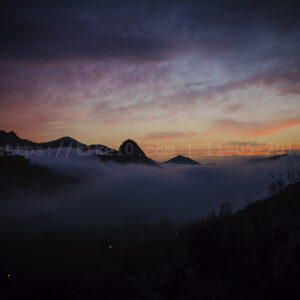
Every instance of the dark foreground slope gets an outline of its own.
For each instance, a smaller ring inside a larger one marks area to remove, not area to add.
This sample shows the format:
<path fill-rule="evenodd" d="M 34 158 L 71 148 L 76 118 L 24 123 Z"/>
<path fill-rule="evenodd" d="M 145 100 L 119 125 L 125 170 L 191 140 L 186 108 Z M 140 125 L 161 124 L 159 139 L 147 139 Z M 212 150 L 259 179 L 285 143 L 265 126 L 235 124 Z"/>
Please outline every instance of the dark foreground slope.
<path fill-rule="evenodd" d="M 299 299 L 300 295 L 300 182 L 288 186 L 284 191 L 272 197 L 252 203 L 248 203 L 244 209 L 232 214 L 229 204 L 223 203 L 218 214 L 213 212 L 204 220 L 187 226 L 178 231 L 178 243 L 182 243 L 187 248 L 186 259 L 173 264 L 165 265 L 148 274 L 141 274 L 129 279 L 129 294 L 134 299 L 150 299 L 148 295 L 159 295 L 163 299 L 250 299 Z"/>
<path fill-rule="evenodd" d="M 213 213 L 207 218 L 199 222 L 181 228 L 166 222 L 159 224 L 130 223 L 112 227 L 85 227 L 71 228 L 45 221 L 43 227 L 33 220 L 28 224 L 10 224 L 0 220 L 0 276 L 1 299 L 173 299 L 297 299 L 300 293 L 299 287 L 300 253 L 300 183 L 289 186 L 279 194 L 267 199 L 249 204 L 242 210 L 232 214 L 229 205 L 224 204 L 217 215 Z"/>
<path fill-rule="evenodd" d="M 251 299 L 255 298 L 264 299 L 299 299 L 300 292 L 300 183 L 296 183 L 289 186 L 282 192 L 272 197 L 250 204 L 248 203 L 246 208 L 232 215 L 228 206 L 223 205 L 218 216 L 213 213 L 206 219 L 198 223 L 189 226 L 185 229 L 189 242 L 189 254 L 195 262 L 195 268 L 197 269 L 198 277 L 191 289 L 191 294 L 195 296 L 200 294 L 199 299 Z"/>
<path fill-rule="evenodd" d="M 41 165 L 33 164 L 26 158 L 24 156 L 14 155 L 0 148 L 0 197 L 3 198 L 12 195 L 17 195 L 24 192 L 45 193 L 49 193 L 66 184 L 73 184 L 78 182 L 78 179 L 71 177 L 56 174 Z"/>
<path fill-rule="evenodd" d="M 159 299 L 253 299 L 299 299 L 300 295 L 300 183 L 296 183 L 289 186 L 282 192 L 272 197 L 252 203 L 248 203 L 244 209 L 232 214 L 229 205 L 225 203 L 221 205 L 219 213 L 213 213 L 203 221 L 186 226 L 177 232 L 177 242 L 187 248 L 186 259 L 173 264 L 164 265 L 150 273 L 139 274 L 138 276 L 129 278 L 127 290 L 133 299 L 150 299 L 149 295 L 160 297 Z"/>

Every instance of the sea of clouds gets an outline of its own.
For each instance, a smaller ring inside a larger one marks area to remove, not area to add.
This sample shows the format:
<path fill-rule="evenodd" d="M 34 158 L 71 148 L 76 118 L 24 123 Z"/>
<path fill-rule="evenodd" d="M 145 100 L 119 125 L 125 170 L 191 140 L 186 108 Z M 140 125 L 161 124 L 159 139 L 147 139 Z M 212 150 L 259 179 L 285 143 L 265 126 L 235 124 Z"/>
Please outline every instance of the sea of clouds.
<path fill-rule="evenodd" d="M 52 222 L 62 223 L 70 225 L 90 226 L 140 222 L 159 222 L 166 219 L 174 223 L 186 223 L 198 220 L 206 216 L 213 210 L 218 212 L 221 202 L 229 202 L 235 210 L 242 208 L 246 205 L 246 201 L 259 199 L 268 195 L 268 187 L 272 181 L 270 174 L 277 174 L 286 170 L 287 164 L 287 158 L 274 161 L 249 164 L 247 160 L 238 159 L 226 160 L 226 163 L 219 162 L 216 166 L 170 166 L 162 164 L 158 167 L 139 165 L 118 165 L 110 163 L 103 163 L 92 155 L 87 153 L 78 155 L 78 151 L 66 148 L 57 153 L 57 149 L 44 151 L 39 153 L 33 152 L 26 156 L 34 163 L 40 164 L 60 174 L 64 174 L 80 178 L 80 183 L 75 185 L 66 185 L 48 195 L 41 196 L 18 193 L 11 200 L 1 207 L 2 218 L 7 218 L 26 223 L 36 220 L 43 220 L 48 224 Z"/>

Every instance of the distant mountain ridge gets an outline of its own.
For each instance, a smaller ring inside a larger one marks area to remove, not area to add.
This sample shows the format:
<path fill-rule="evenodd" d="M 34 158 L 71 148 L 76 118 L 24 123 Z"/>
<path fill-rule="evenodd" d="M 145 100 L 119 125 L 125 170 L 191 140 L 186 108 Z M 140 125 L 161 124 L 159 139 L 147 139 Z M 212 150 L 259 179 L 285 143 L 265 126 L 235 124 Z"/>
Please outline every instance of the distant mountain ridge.
<path fill-rule="evenodd" d="M 103 162 L 112 162 L 122 164 L 134 163 L 158 166 L 157 162 L 147 157 L 143 151 L 136 142 L 130 139 L 125 140 L 121 145 L 118 150 L 116 150 L 101 144 L 95 144 L 87 145 L 82 143 L 71 137 L 66 136 L 52 141 L 47 142 L 37 143 L 18 137 L 13 131 L 7 132 L 0 130 L 0 148 L 7 149 L 22 149 L 45 150 L 56 149 L 64 147 L 78 149 L 83 152 L 89 151 L 92 155 L 94 155 Z M 159 165 L 162 166 L 163 164 L 186 165 L 193 166 L 202 164 L 182 155 L 177 156 Z"/>
<path fill-rule="evenodd" d="M 288 156 L 288 154 L 279 154 L 281 155 L 277 155 L 266 157 L 256 157 L 249 159 L 248 163 L 251 164 L 262 163 L 267 162 L 271 162 L 282 159 L 283 158 L 289 157 Z"/>
<path fill-rule="evenodd" d="M 51 141 L 47 142 L 37 143 L 24 139 L 22 139 L 16 135 L 13 131 L 7 132 L 0 130 L 0 147 L 4 148 L 8 147 L 9 148 L 22 148 L 43 149 L 53 149 L 62 147 L 81 148 L 82 151 L 99 150 L 105 153 L 108 152 L 112 152 L 117 151 L 109 147 L 99 144 L 86 145 L 77 141 L 73 138 L 69 137 L 64 137 Z"/>
<path fill-rule="evenodd" d="M 36 147 L 37 143 L 24 139 L 19 138 L 13 131 L 7 132 L 0 130 L 0 147 L 4 147 L 3 148 L 8 146 L 13 147 Z"/>
<path fill-rule="evenodd" d="M 86 147 L 86 145 L 81 143 L 74 139 L 70 137 L 63 137 L 56 140 L 51 141 L 42 143 L 39 144 L 45 146 L 46 146 L 54 148 L 60 147 L 62 145 L 67 146 L 82 147 Z"/>
<path fill-rule="evenodd" d="M 33 149 L 40 149 L 44 150 L 55 149 L 63 147 L 74 148 L 79 148 L 82 152 L 90 151 L 99 159 L 104 162 L 112 162 L 122 164 L 131 163 L 135 163 L 151 165 L 156 165 L 156 162 L 147 157 L 140 147 L 134 141 L 129 139 L 123 142 L 120 147 L 118 151 L 116 150 L 100 144 L 85 145 L 70 137 L 63 137 L 52 141 L 40 143 L 36 143 L 28 140 L 22 139 L 13 132 L 0 131 L 0 147 L 4 149 L 8 148 Z"/>
<path fill-rule="evenodd" d="M 179 155 L 165 162 L 166 163 L 178 164 L 185 165 L 201 165 L 200 163 L 189 158 L 181 155 Z"/>

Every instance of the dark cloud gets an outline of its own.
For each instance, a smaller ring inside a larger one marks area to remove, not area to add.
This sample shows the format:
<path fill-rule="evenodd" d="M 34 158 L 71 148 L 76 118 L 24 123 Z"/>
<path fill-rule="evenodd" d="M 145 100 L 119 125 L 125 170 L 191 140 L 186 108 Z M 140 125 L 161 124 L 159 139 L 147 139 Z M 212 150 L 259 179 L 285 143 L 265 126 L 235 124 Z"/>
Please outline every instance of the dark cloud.
<path fill-rule="evenodd" d="M 183 1 L 161 1 L 157 2 L 145 1 L 84 1 L 30 1 L 3 1 L 0 25 L 1 40 L 0 60 L 5 61 L 46 62 L 84 59 L 97 60 L 109 59 L 113 58 L 138 61 L 164 60 L 188 46 L 194 45 L 209 52 L 214 51 L 220 52 L 252 46 L 257 36 L 267 36 L 270 32 L 283 35 L 299 30 L 299 6 L 296 1 Z"/>
<path fill-rule="evenodd" d="M 203 110 L 205 105 L 228 114 L 234 114 L 246 109 L 248 102 L 257 100 L 242 94 L 237 102 L 234 95 L 255 86 L 270 91 L 281 101 L 288 96 L 296 97 L 300 90 L 300 62 L 299 58 L 300 44 L 300 29 L 299 6 L 296 1 L 207 1 L 90 1 L 29 1 L 2 1 L 0 9 L 0 98 L 1 110 L 0 127 L 12 130 L 30 123 L 42 122 L 44 127 L 61 126 L 63 120 L 75 119 L 80 115 L 80 122 L 88 125 L 92 123 L 115 124 L 122 122 L 134 123 L 138 120 L 149 121 L 166 119 L 173 120 L 180 114 L 191 116 L 193 111 Z"/>
<path fill-rule="evenodd" d="M 145 31 L 141 32 L 134 30 L 121 22 L 111 19 L 99 24 L 95 24 L 91 21 L 65 17 L 59 17 L 55 16 L 46 18 L 42 20 L 20 20 L 9 25 L 2 36 L 2 46 L 0 52 L 2 60 L 7 61 L 51 62 L 77 60 L 83 59 L 90 60 L 100 60 L 113 58 L 117 58 L 127 60 L 159 60 L 167 56 L 166 49 L 170 47 L 167 42 L 163 41 L 158 38 L 153 36 Z"/>

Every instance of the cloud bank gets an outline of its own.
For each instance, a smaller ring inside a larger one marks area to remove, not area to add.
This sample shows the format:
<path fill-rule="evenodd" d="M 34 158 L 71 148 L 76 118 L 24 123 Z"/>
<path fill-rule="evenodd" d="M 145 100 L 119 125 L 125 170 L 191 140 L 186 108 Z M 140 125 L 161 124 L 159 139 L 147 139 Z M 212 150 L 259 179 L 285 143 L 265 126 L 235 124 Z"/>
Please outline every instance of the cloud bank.
<path fill-rule="evenodd" d="M 20 194 L 1 205 L 1 218 L 23 224 L 38 222 L 44 219 L 45 226 L 52 224 L 62 224 L 70 226 L 98 226 L 140 222 L 158 222 L 167 219 L 175 223 L 185 223 L 194 221 L 206 216 L 213 210 L 218 211 L 220 204 L 225 201 L 230 203 L 235 210 L 241 208 L 245 205 L 245 196 L 254 200 L 267 195 L 271 172 L 278 172 L 286 167 L 286 162 L 284 158 L 278 161 L 255 164 L 248 164 L 244 161 L 233 161 L 213 166 L 173 167 L 159 168 L 136 165 L 125 165 L 103 164 L 91 156 L 79 156 L 72 152 L 66 160 L 65 153 L 61 152 L 59 157 L 51 156 L 52 155 L 31 157 L 33 162 L 37 162 L 59 173 L 86 178 L 80 185 L 65 188 L 48 196 L 39 197 L 32 195 Z"/>

